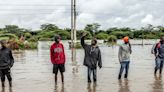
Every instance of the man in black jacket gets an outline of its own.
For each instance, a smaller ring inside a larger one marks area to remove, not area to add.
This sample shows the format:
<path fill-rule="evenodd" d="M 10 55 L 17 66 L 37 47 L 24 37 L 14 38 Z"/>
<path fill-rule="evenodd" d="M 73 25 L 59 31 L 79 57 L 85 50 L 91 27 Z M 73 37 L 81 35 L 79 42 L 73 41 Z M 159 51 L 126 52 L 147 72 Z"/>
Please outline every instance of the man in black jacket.
<path fill-rule="evenodd" d="M 88 69 L 88 83 L 91 83 L 91 79 L 90 77 L 92 72 L 93 74 L 93 81 L 96 82 L 97 80 L 97 72 L 96 74 L 97 70 L 97 65 L 98 65 L 100 69 L 102 67 L 101 52 L 98 46 L 97 45 L 97 40 L 94 38 L 93 40 L 92 38 L 91 45 L 87 45 L 84 40 L 87 34 L 85 33 L 83 33 L 81 40 L 81 44 L 85 51 L 85 56 L 83 65 L 84 64 Z"/>
<path fill-rule="evenodd" d="M 5 87 L 5 83 L 4 85 L 5 81 L 5 77 L 6 75 L 9 82 L 9 86 L 12 87 L 12 78 L 10 72 L 10 68 L 13 66 L 14 62 L 14 58 L 13 58 L 11 50 L 5 46 L 5 42 L 4 41 L 0 41 L 0 73 L 1 79 L 2 87 Z"/>

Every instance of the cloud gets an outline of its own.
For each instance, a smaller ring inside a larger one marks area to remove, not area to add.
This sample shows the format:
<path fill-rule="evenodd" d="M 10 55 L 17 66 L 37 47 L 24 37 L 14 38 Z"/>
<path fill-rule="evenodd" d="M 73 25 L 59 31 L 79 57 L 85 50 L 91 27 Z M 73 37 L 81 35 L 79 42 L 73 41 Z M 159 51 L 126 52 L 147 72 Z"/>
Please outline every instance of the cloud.
<path fill-rule="evenodd" d="M 152 24 L 153 23 L 154 17 L 150 14 L 149 14 L 145 16 L 144 19 L 141 20 L 141 23 L 146 24 Z"/>
<path fill-rule="evenodd" d="M 162 24 L 164 22 L 162 21 L 164 18 L 162 17 L 157 18 L 150 14 L 147 14 L 141 21 L 141 23 L 145 25 L 150 24 L 157 26 Z"/>
<path fill-rule="evenodd" d="M 113 26 L 118 27 L 126 27 L 139 28 L 146 25 L 147 24 L 160 25 L 164 25 L 163 20 L 164 20 L 164 16 L 161 15 L 164 13 L 163 6 L 164 0 L 79 0 L 81 1 L 77 1 L 77 10 L 78 14 L 77 19 L 77 25 L 78 29 L 83 29 L 86 24 L 90 23 L 94 23 L 96 22 L 100 24 L 102 29 L 106 29 Z M 17 0 L 6 0 L 4 1 L 0 0 L 2 2 L 0 5 L 1 5 L 0 10 L 0 27 L 4 27 L 4 25 L 13 24 L 19 25 L 19 26 L 27 28 L 39 29 L 40 25 L 44 23 L 53 23 L 62 28 L 68 27 L 70 28 L 71 23 L 70 4 L 70 0 Z"/>

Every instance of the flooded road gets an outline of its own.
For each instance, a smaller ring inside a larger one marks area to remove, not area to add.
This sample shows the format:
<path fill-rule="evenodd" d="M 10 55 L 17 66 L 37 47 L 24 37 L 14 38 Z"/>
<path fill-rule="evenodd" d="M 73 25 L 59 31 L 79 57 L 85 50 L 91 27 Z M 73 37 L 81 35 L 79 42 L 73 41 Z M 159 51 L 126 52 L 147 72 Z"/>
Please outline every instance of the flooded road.
<path fill-rule="evenodd" d="M 73 65 L 71 59 L 71 50 L 68 49 L 68 43 L 64 43 L 65 45 L 66 58 L 67 58 L 66 66 L 65 79 L 65 83 L 66 84 L 62 85 L 60 79 L 60 74 L 59 77 L 58 82 L 58 86 L 55 87 L 54 82 L 54 76 L 52 73 L 52 64 L 50 63 L 49 52 L 48 46 L 45 44 L 51 44 L 49 43 L 43 43 L 39 45 L 39 49 L 37 50 L 18 51 L 14 52 L 15 63 L 13 69 L 12 67 L 13 84 L 13 88 L 9 89 L 7 81 L 6 80 L 6 85 L 5 89 L 0 88 L 0 92 L 164 92 L 163 88 L 164 86 L 164 76 L 158 77 L 154 77 L 153 72 L 154 74 L 154 67 L 155 63 L 154 60 L 154 56 L 150 53 L 152 45 L 140 46 L 136 45 L 132 47 L 133 51 L 132 57 L 131 58 L 129 76 L 128 80 L 123 79 L 119 81 L 117 80 L 120 65 L 118 61 L 118 46 L 113 47 L 101 46 L 100 48 L 102 52 L 103 66 L 103 67 L 100 71 L 98 68 L 98 79 L 97 84 L 87 84 L 87 68 L 82 65 L 83 63 L 84 52 L 82 49 L 78 50 L 77 51 L 77 65 Z"/>

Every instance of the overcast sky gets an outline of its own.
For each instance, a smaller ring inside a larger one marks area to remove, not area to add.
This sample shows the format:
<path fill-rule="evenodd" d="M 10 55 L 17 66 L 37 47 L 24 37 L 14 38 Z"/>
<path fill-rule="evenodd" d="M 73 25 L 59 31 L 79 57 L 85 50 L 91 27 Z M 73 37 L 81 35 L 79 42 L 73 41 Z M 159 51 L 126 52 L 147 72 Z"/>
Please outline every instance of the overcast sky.
<path fill-rule="evenodd" d="M 86 24 L 93 23 L 98 23 L 100 24 L 102 29 L 106 29 L 110 27 L 126 27 L 139 28 L 146 25 L 147 24 L 160 25 L 164 26 L 164 0 L 77 0 L 77 9 L 78 13 L 77 20 L 77 25 L 78 29 L 83 29 Z M 4 27 L 4 25 L 14 24 L 19 26 L 22 27 L 35 29 L 39 29 L 40 25 L 46 23 L 53 23 L 62 28 L 70 28 L 70 5 L 70 1 L 72 0 L 0 0 L 0 27 Z"/>

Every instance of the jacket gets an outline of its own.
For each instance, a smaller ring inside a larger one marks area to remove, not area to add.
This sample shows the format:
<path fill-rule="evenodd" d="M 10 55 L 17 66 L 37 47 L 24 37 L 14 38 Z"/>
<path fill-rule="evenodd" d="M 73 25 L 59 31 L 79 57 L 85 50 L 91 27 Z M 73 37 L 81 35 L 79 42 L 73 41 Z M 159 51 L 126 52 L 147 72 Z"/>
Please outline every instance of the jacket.
<path fill-rule="evenodd" d="M 50 48 L 50 56 L 52 64 L 65 64 L 65 56 L 64 47 L 62 43 L 56 44 L 58 43 L 53 43 Z"/>
<path fill-rule="evenodd" d="M 130 61 L 130 54 L 132 53 L 131 46 L 128 44 L 124 44 L 120 46 L 119 49 L 118 57 L 120 62 L 125 61 Z"/>
<path fill-rule="evenodd" d="M 98 46 L 94 47 L 91 45 L 87 45 L 84 40 L 84 37 L 82 37 L 81 40 L 81 44 L 84 49 L 85 53 L 85 55 L 83 65 L 84 65 L 90 68 L 97 68 L 97 64 L 100 68 L 102 67 L 101 52 Z"/>
<path fill-rule="evenodd" d="M 0 69 L 4 69 L 11 68 L 12 67 L 14 63 L 14 59 L 12 55 L 12 51 L 8 48 L 4 47 L 5 48 L 0 49 Z"/>

